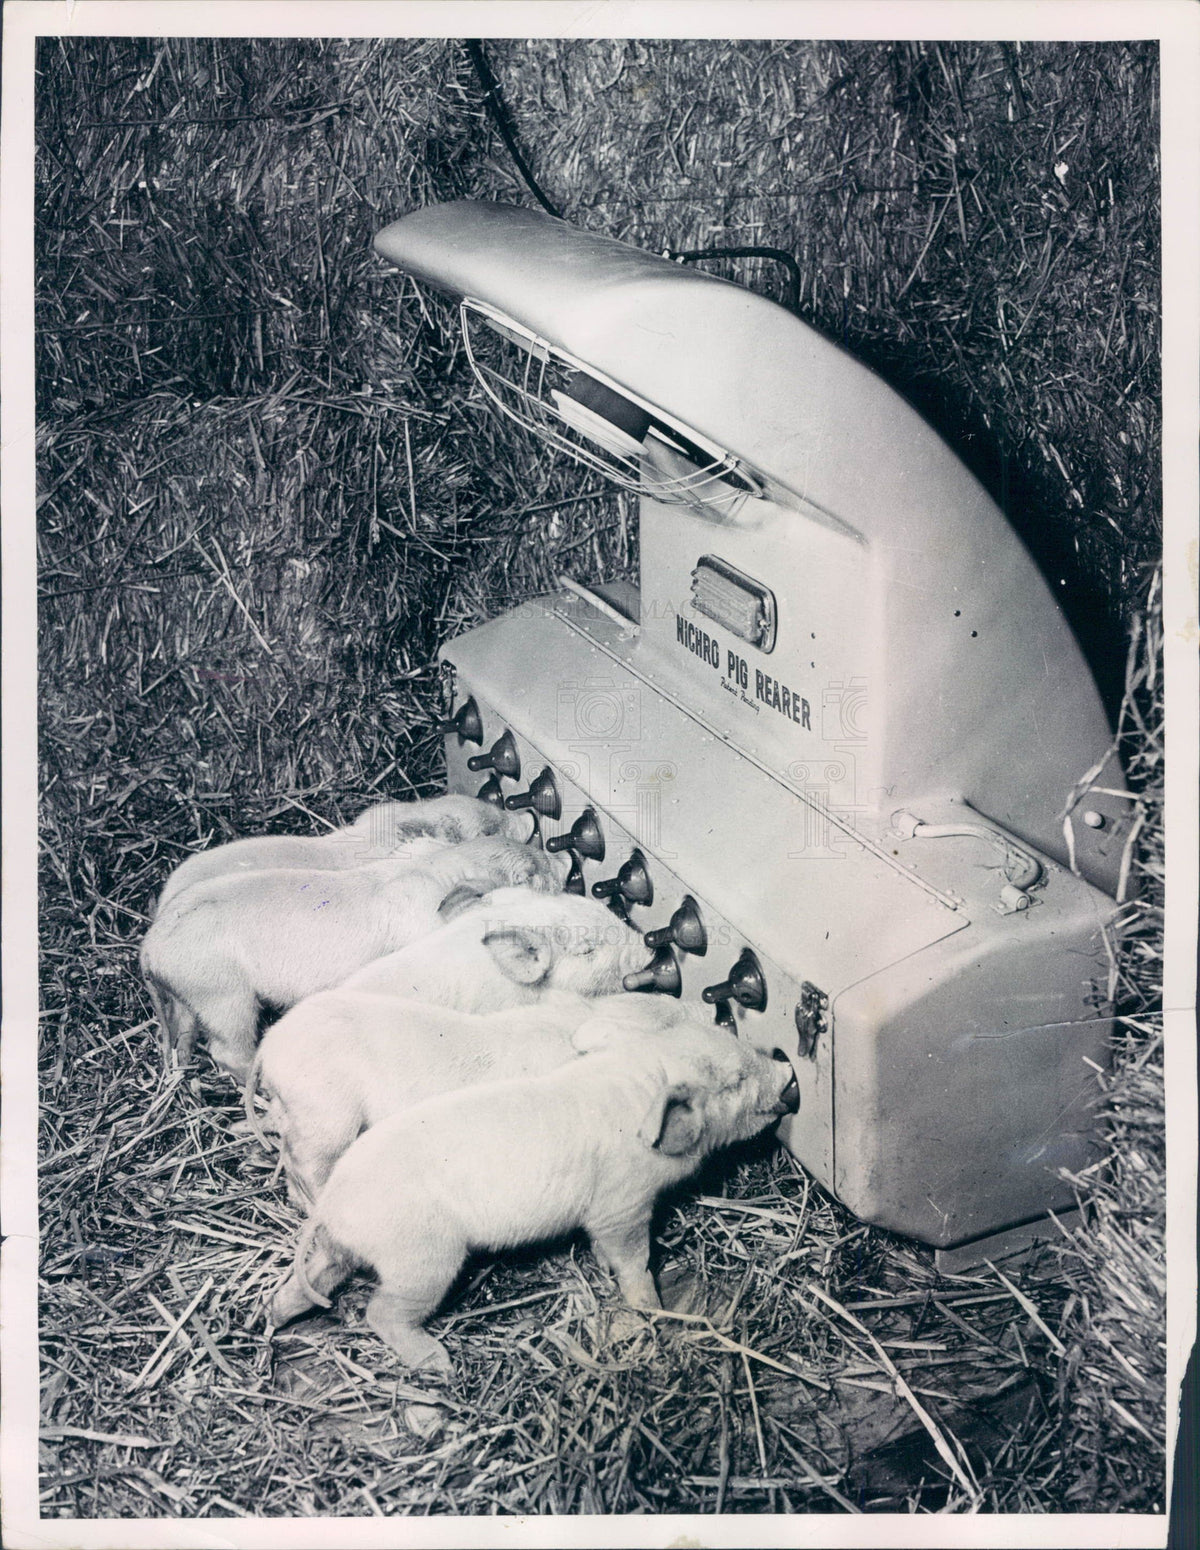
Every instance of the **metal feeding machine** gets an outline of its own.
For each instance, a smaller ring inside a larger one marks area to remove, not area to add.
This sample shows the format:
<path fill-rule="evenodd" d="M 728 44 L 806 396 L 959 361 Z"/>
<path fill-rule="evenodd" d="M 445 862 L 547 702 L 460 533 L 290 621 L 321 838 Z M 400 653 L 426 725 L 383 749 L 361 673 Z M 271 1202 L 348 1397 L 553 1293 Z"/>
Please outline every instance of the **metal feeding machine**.
<path fill-rule="evenodd" d="M 538 813 L 547 845 L 574 853 L 573 889 L 588 889 L 646 932 L 647 965 L 628 988 L 701 997 L 741 1036 L 793 1056 L 803 1100 L 780 1134 L 801 1163 L 860 1217 L 934 1246 L 946 1270 L 1012 1250 L 1075 1200 L 1061 1173 L 1093 1161 L 1093 1114 L 1110 1034 L 1107 941 L 1129 815 L 1105 713 L 1082 655 L 1040 573 L 995 504 L 935 433 L 879 378 L 785 309 L 745 289 L 524 208 L 463 201 L 410 213 L 377 236 L 377 251 L 412 276 L 460 299 L 464 343 L 479 386 L 501 413 L 639 497 L 641 586 L 572 582 L 445 645 L 458 696 L 446 729 L 449 788 Z"/>

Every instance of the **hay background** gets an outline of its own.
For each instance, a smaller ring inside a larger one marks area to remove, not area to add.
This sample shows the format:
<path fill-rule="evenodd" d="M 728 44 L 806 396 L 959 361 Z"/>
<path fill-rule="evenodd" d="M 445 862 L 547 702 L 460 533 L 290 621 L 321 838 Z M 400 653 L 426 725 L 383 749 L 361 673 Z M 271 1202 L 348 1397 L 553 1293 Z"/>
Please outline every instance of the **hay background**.
<path fill-rule="evenodd" d="M 309 832 L 352 815 L 369 798 L 438 790 L 436 644 L 539 590 L 564 569 L 584 580 L 635 572 L 637 534 L 622 500 L 530 448 L 471 399 L 447 304 L 389 273 L 369 252 L 373 231 L 410 207 L 462 195 L 528 201 L 454 41 L 43 39 L 38 58 L 38 373 L 42 824 L 44 1513 L 55 1516 L 624 1511 L 1162 1510 L 1162 1057 L 1155 1008 L 1161 953 L 1161 683 L 1154 566 L 1159 550 L 1157 58 L 1153 46 L 501 40 L 487 47 L 537 175 L 570 219 L 656 249 L 764 242 L 794 251 L 805 274 L 801 311 L 919 404 L 1002 502 L 1056 584 L 1122 726 L 1145 817 L 1136 864 L 1143 887 L 1117 967 L 1123 1022 L 1107 1106 L 1111 1165 L 1079 1183 L 1096 1204 L 1097 1230 L 1064 1245 L 1024 1302 L 990 1273 L 939 1283 L 922 1251 L 857 1223 L 765 1144 L 716 1169 L 662 1215 L 661 1268 L 682 1278 L 710 1323 L 621 1317 L 587 1253 L 570 1244 L 481 1266 L 440 1322 L 463 1373 L 440 1432 L 423 1439 L 405 1424 L 412 1384 L 358 1322 L 366 1286 L 342 1296 L 340 1319 L 313 1321 L 264 1346 L 255 1304 L 285 1262 L 294 1218 L 215 1074 L 164 1079 L 135 965 L 148 900 L 187 850 L 267 826 Z M 895 1382 L 898 1370 L 916 1390 L 962 1474 L 954 1481 Z M 715 265 L 780 298 L 786 276 L 768 261 Z"/>

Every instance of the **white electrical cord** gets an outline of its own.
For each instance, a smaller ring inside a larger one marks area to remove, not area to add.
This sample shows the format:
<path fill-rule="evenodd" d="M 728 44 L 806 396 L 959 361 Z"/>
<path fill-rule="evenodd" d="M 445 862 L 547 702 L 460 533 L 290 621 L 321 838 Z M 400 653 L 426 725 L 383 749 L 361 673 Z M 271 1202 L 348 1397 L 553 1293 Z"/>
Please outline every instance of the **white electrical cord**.
<path fill-rule="evenodd" d="M 1005 876 L 1008 883 L 1023 890 L 1035 885 L 1043 877 L 1043 868 L 1036 858 L 1013 843 L 1008 837 L 987 825 L 966 823 L 934 825 L 920 821 L 911 814 L 902 810 L 892 814 L 892 825 L 904 838 L 928 838 L 969 837 L 980 838 L 1003 851 Z"/>

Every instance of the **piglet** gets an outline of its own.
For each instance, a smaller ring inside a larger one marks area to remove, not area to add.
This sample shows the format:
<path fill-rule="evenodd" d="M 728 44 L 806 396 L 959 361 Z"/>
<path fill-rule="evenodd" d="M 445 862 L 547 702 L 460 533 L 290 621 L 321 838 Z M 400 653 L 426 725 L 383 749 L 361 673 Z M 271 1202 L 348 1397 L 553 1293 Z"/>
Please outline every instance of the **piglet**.
<path fill-rule="evenodd" d="M 269 1096 L 270 1123 L 279 1133 L 290 1196 L 297 1205 L 310 1205 L 335 1163 L 365 1128 L 428 1097 L 478 1083 L 542 1074 L 577 1056 L 572 1037 L 584 1023 L 611 1020 L 630 1032 L 640 1028 L 649 1036 L 682 1020 L 687 1011 L 670 998 L 623 995 L 592 1000 L 568 992 L 547 990 L 535 1004 L 484 1014 L 471 1014 L 401 998 L 337 989 L 298 1003 L 264 1034 L 246 1086 L 246 1113 L 252 1129 L 259 1130 L 254 1100 L 257 1087 Z"/>
<path fill-rule="evenodd" d="M 333 987 L 367 962 L 416 941 L 439 925 L 438 906 L 459 884 L 483 891 L 502 883 L 550 891 L 561 887 L 570 860 L 509 840 L 491 837 L 448 847 L 422 862 L 391 860 L 340 871 L 276 870 L 232 875 L 189 887 L 174 898 L 152 924 L 142 946 L 141 965 L 169 1049 L 186 1060 L 200 1028 L 206 1031 L 213 1060 L 243 1081 L 253 1057 L 259 1012 L 263 1007 L 284 1010 L 306 996 Z"/>
<path fill-rule="evenodd" d="M 230 874 L 294 868 L 336 870 L 396 856 L 409 860 L 423 859 L 443 846 L 494 835 L 521 841 L 528 837 L 529 819 L 525 812 L 509 812 L 472 797 L 455 794 L 420 800 L 379 804 L 366 810 L 351 824 L 323 836 L 264 835 L 234 841 L 191 855 L 169 877 L 158 900 L 158 912 L 182 890 Z"/>
<path fill-rule="evenodd" d="M 800 1105 L 795 1072 L 780 1051 L 774 1059 L 714 1027 L 688 1021 L 652 1040 L 623 1036 L 611 1021 L 601 1021 L 591 1037 L 586 1023 L 575 1037 L 585 1056 L 543 1075 L 463 1088 L 394 1114 L 361 1135 L 336 1164 L 300 1239 L 292 1271 L 273 1297 L 269 1316 L 277 1326 L 320 1304 L 356 1265 L 374 1268 L 380 1283 L 367 1309 L 367 1321 L 407 1365 L 451 1370 L 447 1350 L 424 1330 L 471 1250 L 515 1247 L 583 1228 L 599 1261 L 615 1273 L 621 1292 L 634 1307 L 656 1308 L 660 1302 L 649 1268 L 649 1223 L 657 1196 L 694 1173 L 713 1149 L 751 1137 Z"/>
<path fill-rule="evenodd" d="M 347 978 L 340 989 L 401 996 L 467 1011 L 499 1010 L 537 1001 L 548 989 L 572 991 L 587 997 L 620 992 L 624 976 L 643 966 L 647 953 L 641 936 L 598 901 L 569 894 L 537 894 L 526 888 L 499 888 L 482 897 L 467 884 L 445 898 L 439 912 L 445 924 L 418 944 L 381 958 Z"/>

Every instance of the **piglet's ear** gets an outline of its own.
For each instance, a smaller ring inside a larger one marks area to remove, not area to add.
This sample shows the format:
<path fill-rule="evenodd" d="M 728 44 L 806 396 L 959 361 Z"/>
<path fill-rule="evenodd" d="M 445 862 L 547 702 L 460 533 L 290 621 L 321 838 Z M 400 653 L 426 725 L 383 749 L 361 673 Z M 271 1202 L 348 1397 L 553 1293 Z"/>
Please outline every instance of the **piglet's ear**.
<path fill-rule="evenodd" d="M 482 939 L 483 945 L 488 948 L 501 971 L 514 982 L 529 985 L 539 984 L 544 980 L 551 966 L 551 951 L 545 939 L 529 931 L 518 928 L 502 928 L 487 933 Z"/>
<path fill-rule="evenodd" d="M 691 1084 L 675 1083 L 655 1100 L 639 1129 L 639 1137 L 647 1147 L 670 1156 L 681 1156 L 694 1149 L 700 1141 L 703 1124 L 703 1105 L 701 1096 Z"/>
<path fill-rule="evenodd" d="M 456 885 L 443 899 L 437 910 L 442 922 L 453 920 L 480 901 L 487 891 L 474 882 Z"/>

